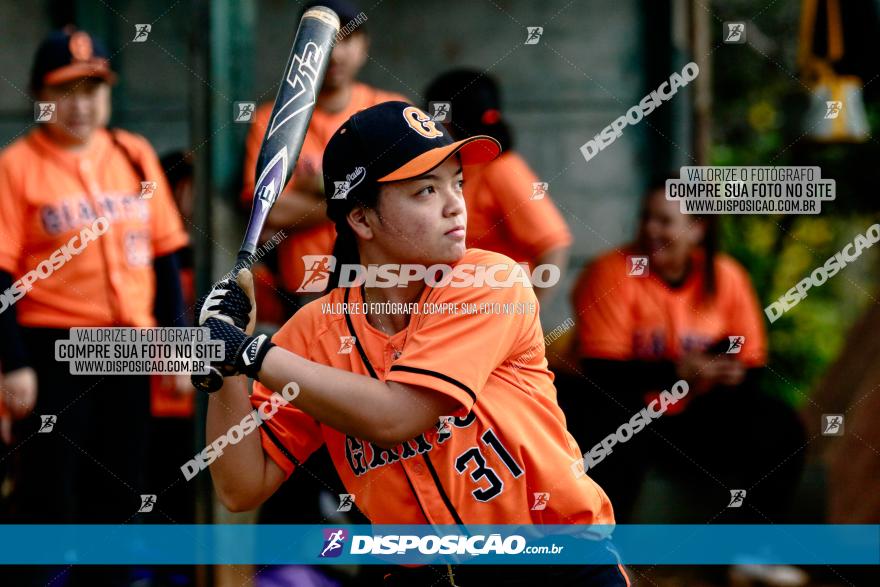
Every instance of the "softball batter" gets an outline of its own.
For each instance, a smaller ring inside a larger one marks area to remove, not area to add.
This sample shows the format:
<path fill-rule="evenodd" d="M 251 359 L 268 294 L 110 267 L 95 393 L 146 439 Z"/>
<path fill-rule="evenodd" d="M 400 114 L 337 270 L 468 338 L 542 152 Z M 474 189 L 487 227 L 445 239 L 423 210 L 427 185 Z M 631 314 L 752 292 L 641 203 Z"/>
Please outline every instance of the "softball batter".
<path fill-rule="evenodd" d="M 255 316 L 250 275 L 244 271 L 237 283 L 221 282 L 200 307 L 200 322 L 226 343 L 226 359 L 218 368 L 228 376 L 222 389 L 210 398 L 207 427 L 209 441 L 222 434 L 275 392 L 294 381 L 302 388 L 298 397 L 261 427 L 261 436 L 249 435 L 210 466 L 220 499 L 232 510 L 249 510 L 261 504 L 314 451 L 325 443 L 343 482 L 364 514 L 376 524 L 614 524 L 612 507 L 605 493 L 589 477 L 571 475 L 571 465 L 582 453 L 566 428 L 546 362 L 539 316 L 498 313 L 322 313 L 324 308 L 400 304 L 535 304 L 533 289 L 518 283 L 510 288 L 433 286 L 414 280 L 405 287 L 337 287 L 293 316 L 272 340 L 248 335 Z M 322 160 L 325 185 L 343 188 L 328 191 L 328 215 L 336 223 L 336 270 L 344 263 L 377 264 L 507 264 L 509 272 L 520 270 L 510 259 L 497 253 L 465 247 L 466 208 L 462 192 L 462 167 L 488 162 L 500 154 L 498 143 L 485 135 L 454 141 L 422 111 L 403 102 L 386 102 L 354 114 L 331 138 Z M 477 567 L 395 569 L 386 579 L 386 585 L 472 584 L 490 579 L 493 585 L 528 585 L 551 579 L 554 585 L 627 585 L 622 566 L 606 565 L 488 569 Z M 532 509 L 535 493 L 546 494 L 543 508 Z M 249 399 L 245 379 L 239 373 L 258 380 Z"/>

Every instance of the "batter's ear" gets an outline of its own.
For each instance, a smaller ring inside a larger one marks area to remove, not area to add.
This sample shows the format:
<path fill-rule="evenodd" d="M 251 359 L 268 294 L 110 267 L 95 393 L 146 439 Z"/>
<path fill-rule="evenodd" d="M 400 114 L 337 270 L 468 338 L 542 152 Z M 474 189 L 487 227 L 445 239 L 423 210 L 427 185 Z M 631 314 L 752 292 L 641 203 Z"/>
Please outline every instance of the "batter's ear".
<path fill-rule="evenodd" d="M 346 219 L 356 237 L 366 240 L 372 240 L 373 236 L 373 232 L 372 223 L 376 221 L 368 214 L 367 209 L 361 206 L 357 206 L 347 214 Z"/>

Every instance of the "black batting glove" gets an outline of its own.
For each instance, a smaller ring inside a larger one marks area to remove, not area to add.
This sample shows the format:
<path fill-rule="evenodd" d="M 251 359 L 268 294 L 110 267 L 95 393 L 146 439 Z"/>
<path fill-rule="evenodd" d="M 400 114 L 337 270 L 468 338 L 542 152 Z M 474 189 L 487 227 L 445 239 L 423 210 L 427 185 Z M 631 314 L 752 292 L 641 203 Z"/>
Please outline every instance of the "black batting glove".
<path fill-rule="evenodd" d="M 243 269 L 237 275 L 235 280 L 229 279 L 220 282 L 205 296 L 199 301 L 196 307 L 199 325 L 210 328 L 210 339 L 224 342 L 224 360 L 211 365 L 224 377 L 243 374 L 256 378 L 266 353 L 273 345 L 266 335 L 247 336 L 253 332 L 256 312 L 254 296 L 253 279 L 249 270 Z"/>
<path fill-rule="evenodd" d="M 243 374 L 256 379 L 266 354 L 274 345 L 265 334 L 254 336 L 247 336 L 242 329 L 216 318 L 210 318 L 202 325 L 210 329 L 210 340 L 221 340 L 224 344 L 224 358 L 222 362 L 211 364 L 225 377 Z"/>
<path fill-rule="evenodd" d="M 196 306 L 196 313 L 199 325 L 204 325 L 208 319 L 214 318 L 235 326 L 249 334 L 253 331 L 251 322 L 255 308 L 250 295 L 235 281 L 228 279 L 217 283 L 210 292 L 199 300 Z M 240 277 L 246 284 L 250 281 L 252 292 L 252 279 L 249 272 L 247 276 Z"/>

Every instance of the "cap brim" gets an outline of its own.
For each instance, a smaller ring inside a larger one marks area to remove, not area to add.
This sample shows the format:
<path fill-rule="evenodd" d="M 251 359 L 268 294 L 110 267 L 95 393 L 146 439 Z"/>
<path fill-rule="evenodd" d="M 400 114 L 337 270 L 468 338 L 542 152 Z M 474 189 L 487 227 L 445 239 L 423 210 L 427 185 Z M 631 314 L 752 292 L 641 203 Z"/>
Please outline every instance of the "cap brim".
<path fill-rule="evenodd" d="M 116 75 L 106 64 L 90 63 L 74 63 L 54 70 L 46 74 L 43 79 L 43 85 L 56 85 L 65 83 L 76 79 L 93 77 L 102 79 L 112 84 L 116 82 Z"/>
<path fill-rule="evenodd" d="M 377 180 L 379 182 L 387 182 L 405 180 L 423 175 L 436 168 L 454 154 L 460 153 L 463 165 L 481 164 L 494 160 L 501 152 L 501 147 L 497 140 L 485 135 L 476 135 L 426 152 L 416 157 L 397 169 Z"/>

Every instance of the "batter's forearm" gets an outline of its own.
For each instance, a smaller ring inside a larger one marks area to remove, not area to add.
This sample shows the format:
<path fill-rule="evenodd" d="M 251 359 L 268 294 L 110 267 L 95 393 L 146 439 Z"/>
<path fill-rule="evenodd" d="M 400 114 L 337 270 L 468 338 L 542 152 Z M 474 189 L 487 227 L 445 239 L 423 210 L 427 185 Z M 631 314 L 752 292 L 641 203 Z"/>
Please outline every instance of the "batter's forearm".
<path fill-rule="evenodd" d="M 279 347 L 274 347 L 266 355 L 259 374 L 261 383 L 271 390 L 279 393 L 289 382 L 295 382 L 301 390 L 293 404 L 317 420 L 343 433 L 380 444 L 386 444 L 387 433 L 392 426 L 397 410 L 393 403 L 390 390 L 386 384 L 376 379 L 315 363 Z"/>
<path fill-rule="evenodd" d="M 210 470 L 215 487 L 221 502 L 233 511 L 242 511 L 254 508 L 265 499 L 263 482 L 267 463 L 267 458 L 262 447 L 259 432 L 244 435 L 237 444 L 229 444 L 223 448 L 223 454 L 211 463 Z M 239 424 L 253 409 L 249 399 L 244 376 L 225 378 L 223 388 L 209 396 L 206 426 L 206 446 L 212 444 L 219 437 L 227 434 L 232 427 Z"/>
<path fill-rule="evenodd" d="M 293 401 L 294 405 L 320 422 L 343 433 L 371 442 L 383 448 L 390 448 L 415 437 L 436 425 L 441 416 L 452 414 L 462 406 L 451 396 L 428 388 L 393 382 L 387 382 L 313 362 L 279 347 L 274 347 L 266 355 L 259 373 L 261 383 L 277 393 L 292 381 L 298 384 L 301 393 Z"/>

